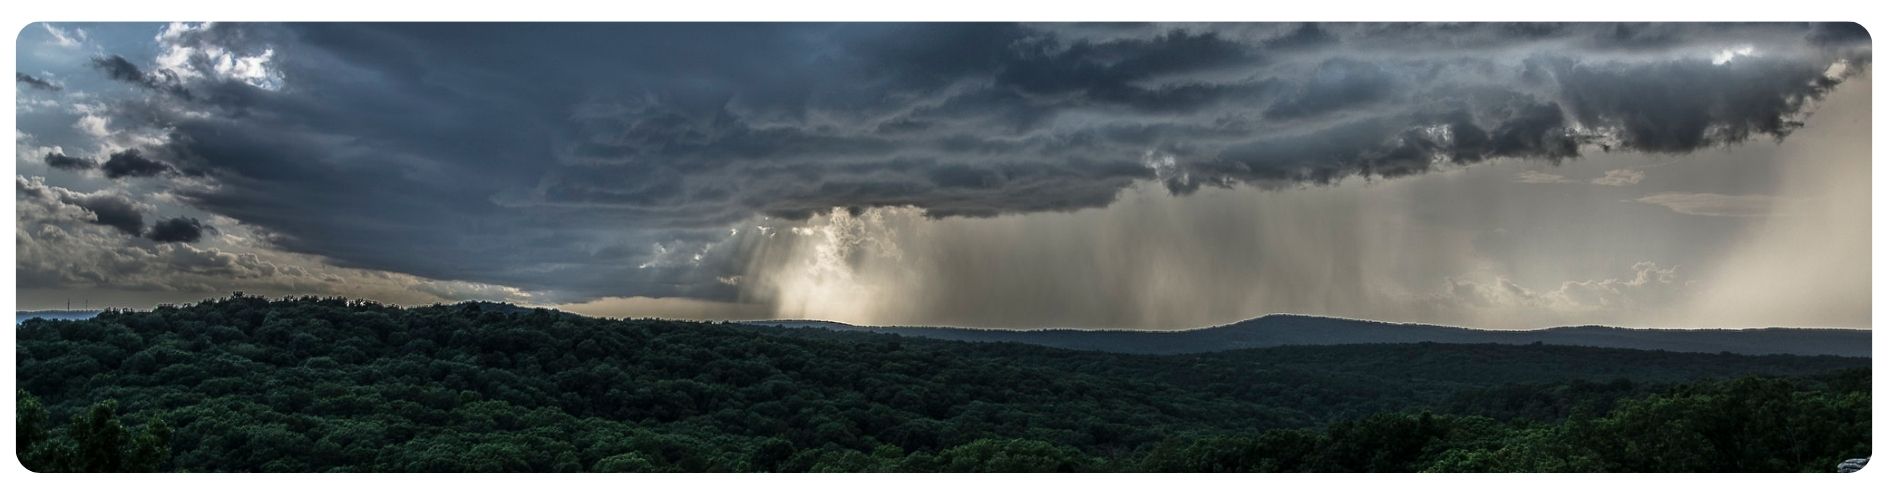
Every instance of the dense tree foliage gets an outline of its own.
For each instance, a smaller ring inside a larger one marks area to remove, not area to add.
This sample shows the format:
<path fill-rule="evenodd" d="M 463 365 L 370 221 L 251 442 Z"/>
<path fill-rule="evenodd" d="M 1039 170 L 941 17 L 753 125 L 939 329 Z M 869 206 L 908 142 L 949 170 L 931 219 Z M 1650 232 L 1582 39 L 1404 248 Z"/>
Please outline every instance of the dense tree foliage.
<path fill-rule="evenodd" d="M 35 397 L 22 391 L 16 396 L 17 455 L 23 465 L 38 471 L 75 472 L 158 472 L 168 458 L 170 429 L 164 421 L 154 417 L 136 434 L 126 429 L 117 414 L 116 401 L 107 401 L 93 405 L 83 413 L 73 416 L 70 426 L 64 434 L 49 433 L 47 411 Z"/>
<path fill-rule="evenodd" d="M 1554 423 L 1519 419 L 1506 422 L 1482 416 L 1436 415 L 1428 412 L 1383 414 L 1335 423 L 1323 431 L 1300 429 L 1167 440 L 1139 461 L 1142 469 L 1153 471 L 1206 471 L 1581 472 L 1585 471 L 1730 472 L 1827 472 L 1844 459 L 1870 456 L 1869 371 L 1857 368 L 1810 380 L 1753 377 L 1688 385 L 1660 394 L 1624 399 L 1609 413 L 1592 416 L 1579 412 Z"/>
<path fill-rule="evenodd" d="M 35 470 L 326 471 L 1377 471 L 1662 470 L 1825 471 L 1844 458 L 1868 456 L 1868 360 L 1854 358 L 1696 354 L 1573 347 L 1421 344 L 1290 347 L 1170 356 L 1112 354 L 999 343 L 964 343 L 884 335 L 653 320 L 608 320 L 489 304 L 399 308 L 338 299 L 234 297 L 144 312 L 112 311 L 84 321 L 28 321 L 18 327 L 20 454 Z M 74 422 L 63 429 L 45 424 L 63 418 Z"/>

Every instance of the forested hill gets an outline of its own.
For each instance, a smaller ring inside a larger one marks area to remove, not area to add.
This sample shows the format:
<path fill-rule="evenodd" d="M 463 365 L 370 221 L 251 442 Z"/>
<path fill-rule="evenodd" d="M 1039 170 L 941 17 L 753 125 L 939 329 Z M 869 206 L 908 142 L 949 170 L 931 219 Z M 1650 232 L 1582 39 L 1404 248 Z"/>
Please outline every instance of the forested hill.
<path fill-rule="evenodd" d="M 1870 330 L 1795 328 L 1735 329 L 1634 329 L 1598 326 L 1559 327 L 1535 330 L 1484 330 L 1435 325 L 1399 323 L 1299 315 L 1276 314 L 1211 328 L 1163 332 L 1143 331 L 1049 329 L 1027 330 L 976 329 L 970 328 L 857 326 L 839 322 L 800 320 L 751 321 L 746 324 L 777 327 L 811 328 L 893 334 L 946 340 L 980 342 L 1013 342 L 1061 348 L 1139 354 L 1179 354 L 1280 346 L 1403 343 L 1450 343 L 1543 344 L 1710 353 L 1816 355 L 1870 357 Z M 16 325 L 32 318 L 57 319 L 88 319 L 101 311 L 23 311 L 16 313 Z M 486 311 L 528 313 L 535 310 L 503 303 L 471 302 L 458 305 L 474 305 Z"/>
<path fill-rule="evenodd" d="M 403 308 L 343 300 L 234 297 L 143 312 L 111 311 L 80 321 L 29 320 L 17 327 L 20 457 L 33 470 L 320 471 L 1466 471 L 1512 470 L 1677 471 L 1831 471 L 1839 460 L 1869 456 L 1869 359 L 1682 353 L 1558 346 L 1417 344 L 1284 347 L 1164 356 L 1077 351 L 1008 343 L 966 343 L 889 335 L 655 320 L 613 320 L 481 304 Z"/>
<path fill-rule="evenodd" d="M 958 341 L 1023 343 L 1061 348 L 1147 354 L 1174 354 L 1295 345 L 1321 345 L 1424 342 L 1447 343 L 1545 344 L 1711 353 L 1870 356 L 1870 330 L 1787 328 L 1745 329 L 1635 329 L 1595 326 L 1563 327 L 1534 330 L 1484 330 L 1444 326 L 1277 314 L 1210 328 L 1167 332 L 1104 330 L 1014 330 L 935 327 L 893 327 L 859 326 L 820 321 L 756 321 L 757 325 L 887 333 Z"/>

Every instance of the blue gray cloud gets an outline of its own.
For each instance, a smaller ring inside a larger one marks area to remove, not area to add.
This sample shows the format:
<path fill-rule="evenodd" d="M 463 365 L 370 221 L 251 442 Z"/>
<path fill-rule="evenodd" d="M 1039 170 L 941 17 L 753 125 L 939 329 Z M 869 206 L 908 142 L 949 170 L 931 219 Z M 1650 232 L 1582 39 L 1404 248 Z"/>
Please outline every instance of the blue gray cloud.
<path fill-rule="evenodd" d="M 51 81 L 23 73 L 16 72 L 16 84 L 23 85 L 26 87 L 46 91 L 53 91 L 55 92 L 63 90 L 63 87 Z"/>

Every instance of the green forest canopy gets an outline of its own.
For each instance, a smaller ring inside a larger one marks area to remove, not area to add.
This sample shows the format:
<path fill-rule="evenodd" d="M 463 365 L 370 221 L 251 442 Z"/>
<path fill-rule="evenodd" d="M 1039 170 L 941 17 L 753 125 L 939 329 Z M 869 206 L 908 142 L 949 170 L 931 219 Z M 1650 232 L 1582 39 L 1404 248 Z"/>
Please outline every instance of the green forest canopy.
<path fill-rule="evenodd" d="M 404 308 L 341 299 L 233 297 L 145 312 L 114 311 L 83 321 L 28 321 L 18 327 L 20 429 L 19 455 L 30 468 L 43 471 L 1483 471 L 1831 471 L 1840 460 L 1869 456 L 1869 360 L 1862 358 L 1699 354 L 1576 347 L 1419 344 L 1288 347 L 1170 356 L 1111 354 L 1009 344 L 951 342 L 882 335 L 659 320 L 611 320 L 482 303 Z"/>

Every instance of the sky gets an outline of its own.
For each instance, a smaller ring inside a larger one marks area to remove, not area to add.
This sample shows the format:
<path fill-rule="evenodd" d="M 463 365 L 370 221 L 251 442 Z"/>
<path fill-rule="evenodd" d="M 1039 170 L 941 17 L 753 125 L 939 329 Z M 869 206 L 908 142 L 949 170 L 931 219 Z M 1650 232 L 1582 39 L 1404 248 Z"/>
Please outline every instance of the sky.
<path fill-rule="evenodd" d="M 19 308 L 146 307 L 230 294 L 343 296 L 399 304 L 494 300 L 606 316 L 706 319 L 821 319 L 861 324 L 1175 330 L 1291 313 L 1499 328 L 1594 324 L 1645 327 L 1870 326 L 1870 38 L 1857 24 L 356 24 L 37 24 L 19 33 L 16 73 L 16 267 Z"/>

